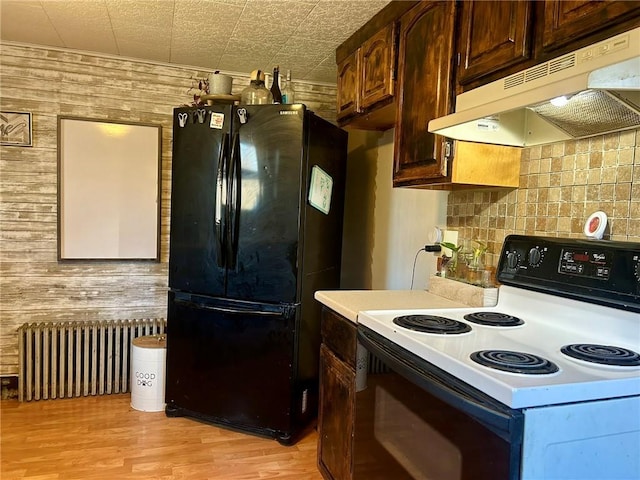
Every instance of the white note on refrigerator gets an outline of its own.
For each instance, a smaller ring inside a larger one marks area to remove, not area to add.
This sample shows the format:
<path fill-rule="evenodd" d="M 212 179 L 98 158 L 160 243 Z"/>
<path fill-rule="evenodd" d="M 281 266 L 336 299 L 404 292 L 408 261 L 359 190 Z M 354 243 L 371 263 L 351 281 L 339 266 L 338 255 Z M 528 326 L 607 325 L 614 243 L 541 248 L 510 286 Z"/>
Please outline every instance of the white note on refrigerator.
<path fill-rule="evenodd" d="M 328 214 L 330 210 L 331 197 L 332 193 L 333 181 L 332 177 L 318 166 L 314 165 L 311 172 L 311 178 L 309 194 L 308 198 L 310 205 L 324 213 Z"/>

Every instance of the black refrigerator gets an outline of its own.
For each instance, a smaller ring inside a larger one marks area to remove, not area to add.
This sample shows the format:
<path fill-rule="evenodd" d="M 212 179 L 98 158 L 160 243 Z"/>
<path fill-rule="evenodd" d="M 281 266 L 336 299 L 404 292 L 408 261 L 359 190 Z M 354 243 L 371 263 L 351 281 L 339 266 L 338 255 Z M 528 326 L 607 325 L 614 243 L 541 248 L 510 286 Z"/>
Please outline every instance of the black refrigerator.
<path fill-rule="evenodd" d="M 346 132 L 315 115 L 303 105 L 275 105 L 186 107 L 174 108 L 166 375 L 166 415 L 187 416 L 239 431 L 274 438 L 284 444 L 294 443 L 302 431 L 317 417 L 320 332 L 320 305 L 312 298 L 315 290 L 339 288 L 347 140 Z"/>

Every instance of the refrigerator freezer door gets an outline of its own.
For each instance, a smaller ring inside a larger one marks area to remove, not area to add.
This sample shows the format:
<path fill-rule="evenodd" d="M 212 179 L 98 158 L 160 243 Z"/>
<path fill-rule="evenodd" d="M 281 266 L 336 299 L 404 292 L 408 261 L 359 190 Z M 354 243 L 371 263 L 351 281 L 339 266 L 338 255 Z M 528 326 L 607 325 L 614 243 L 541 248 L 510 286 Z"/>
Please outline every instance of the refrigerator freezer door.
<path fill-rule="evenodd" d="M 292 372 L 295 308 L 226 300 L 169 291 L 166 397 L 168 414 L 193 416 L 225 426 L 286 440 L 290 434 L 291 424 Z"/>
<path fill-rule="evenodd" d="M 228 141 L 231 122 L 231 107 L 223 106 L 196 108 L 178 108 L 174 111 L 171 208 L 169 277 L 169 288 L 211 295 L 224 295 L 225 283 L 224 259 L 219 256 L 224 253 L 224 225 L 225 197 L 220 198 L 220 192 L 226 192 L 224 181 L 227 172 L 219 162 L 229 155 Z"/>
<path fill-rule="evenodd" d="M 304 182 L 304 137 L 305 107 L 301 105 L 273 105 L 269 106 L 246 106 L 247 123 L 242 125 L 238 121 L 234 123 L 239 139 L 239 177 L 240 186 L 234 199 L 239 202 L 238 217 L 238 241 L 235 265 L 228 272 L 227 297 L 277 303 L 293 303 L 298 301 L 298 254 L 301 226 L 301 206 L 306 190 Z"/>

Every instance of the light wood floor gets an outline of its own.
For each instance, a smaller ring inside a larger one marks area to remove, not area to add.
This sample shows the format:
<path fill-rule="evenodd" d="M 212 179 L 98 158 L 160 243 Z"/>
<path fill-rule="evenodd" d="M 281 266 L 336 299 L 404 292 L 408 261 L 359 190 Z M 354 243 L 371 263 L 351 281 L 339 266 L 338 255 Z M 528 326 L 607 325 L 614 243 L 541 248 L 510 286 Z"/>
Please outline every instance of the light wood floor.
<path fill-rule="evenodd" d="M 131 479 L 199 479 L 249 480 L 255 479 L 304 480 L 322 480 L 316 466 L 316 452 L 317 432 L 312 428 L 295 446 L 285 447 L 276 441 L 225 430 L 187 418 L 167 418 L 163 412 L 139 412 L 131 408 L 129 394 L 19 403 L 16 399 L 0 401 L 1 425 L 0 451 L 1 465 L 0 476 L 1 480 L 20 479 L 44 480 L 61 479 L 106 479 L 110 480 Z"/>

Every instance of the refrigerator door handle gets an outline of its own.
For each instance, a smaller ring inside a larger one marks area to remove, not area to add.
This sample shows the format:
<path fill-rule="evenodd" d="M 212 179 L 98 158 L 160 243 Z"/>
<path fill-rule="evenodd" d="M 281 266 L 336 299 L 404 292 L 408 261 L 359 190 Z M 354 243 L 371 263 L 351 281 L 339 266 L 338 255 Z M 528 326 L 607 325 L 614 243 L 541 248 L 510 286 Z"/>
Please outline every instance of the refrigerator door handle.
<path fill-rule="evenodd" d="M 234 269 L 236 265 L 239 237 L 239 225 L 241 205 L 241 166 L 239 133 L 237 131 L 233 137 L 232 142 L 227 188 L 229 202 L 227 212 L 227 227 L 226 248 L 227 268 Z"/>
<path fill-rule="evenodd" d="M 226 219 L 228 207 L 228 199 L 227 194 L 228 182 L 226 177 L 227 173 L 229 133 L 225 133 L 222 138 L 218 160 L 218 166 L 216 174 L 216 193 L 214 219 L 214 233 L 217 262 L 218 267 L 224 268 L 225 264 L 225 250 L 224 246 L 225 240 L 225 232 L 227 223 Z"/>
<path fill-rule="evenodd" d="M 217 306 L 215 306 L 186 300 L 175 299 L 173 303 L 189 307 L 213 311 L 230 314 L 240 314 L 245 315 L 247 314 L 259 316 L 270 316 L 280 317 L 287 313 L 284 310 L 280 311 L 268 311 L 247 309 Z"/>

